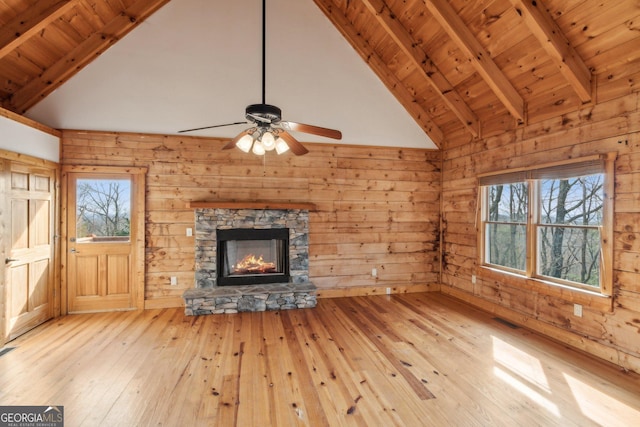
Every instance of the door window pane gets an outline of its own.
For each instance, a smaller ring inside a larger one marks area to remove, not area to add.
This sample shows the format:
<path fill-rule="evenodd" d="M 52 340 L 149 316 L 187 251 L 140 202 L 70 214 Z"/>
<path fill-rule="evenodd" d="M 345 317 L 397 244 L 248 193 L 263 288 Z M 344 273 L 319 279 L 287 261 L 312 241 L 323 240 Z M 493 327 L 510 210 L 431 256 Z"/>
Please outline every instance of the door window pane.
<path fill-rule="evenodd" d="M 78 243 L 118 241 L 128 241 L 130 237 L 131 189 L 131 180 L 119 179 L 78 179 L 76 195 L 76 238 Z"/>

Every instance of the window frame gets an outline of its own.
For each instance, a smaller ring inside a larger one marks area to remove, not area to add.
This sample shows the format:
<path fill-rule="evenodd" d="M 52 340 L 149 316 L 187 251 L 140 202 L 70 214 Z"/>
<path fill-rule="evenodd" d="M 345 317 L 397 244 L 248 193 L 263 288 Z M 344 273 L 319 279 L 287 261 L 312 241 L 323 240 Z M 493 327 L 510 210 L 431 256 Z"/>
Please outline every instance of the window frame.
<path fill-rule="evenodd" d="M 527 209 L 526 216 L 523 221 L 507 221 L 493 220 L 490 218 L 489 197 L 490 186 L 483 187 L 482 202 L 483 217 L 482 230 L 483 252 L 484 256 L 482 258 L 484 264 L 516 274 L 526 274 L 527 268 L 529 264 L 528 260 L 529 232 L 530 202 L 531 198 L 530 183 L 522 177 L 513 177 L 518 180 L 508 183 L 504 183 L 504 185 L 523 183 L 527 185 Z M 521 269 L 493 263 L 486 262 L 490 255 L 488 251 L 491 242 L 488 231 L 492 224 L 499 225 L 514 226 L 523 227 L 525 235 L 524 262 L 524 269 Z"/>
<path fill-rule="evenodd" d="M 569 300 L 576 299 L 571 295 L 580 294 L 611 298 L 613 279 L 613 225 L 614 167 L 616 152 L 597 155 L 538 165 L 534 167 L 515 169 L 478 175 L 478 193 L 479 197 L 478 210 L 478 264 L 488 278 L 507 275 L 520 285 L 536 290 L 543 290 L 543 293 L 556 293 L 562 296 L 570 295 Z M 597 173 L 602 173 L 604 178 L 603 187 L 603 215 L 602 224 L 596 227 L 600 233 L 600 286 L 596 287 L 537 274 L 539 228 L 549 225 L 541 222 L 539 202 L 540 196 L 539 182 L 544 178 L 559 179 Z M 488 263 L 487 244 L 487 225 L 492 223 L 489 219 L 489 186 L 494 185 L 524 182 L 528 184 L 528 206 L 525 245 L 525 271 Z"/>

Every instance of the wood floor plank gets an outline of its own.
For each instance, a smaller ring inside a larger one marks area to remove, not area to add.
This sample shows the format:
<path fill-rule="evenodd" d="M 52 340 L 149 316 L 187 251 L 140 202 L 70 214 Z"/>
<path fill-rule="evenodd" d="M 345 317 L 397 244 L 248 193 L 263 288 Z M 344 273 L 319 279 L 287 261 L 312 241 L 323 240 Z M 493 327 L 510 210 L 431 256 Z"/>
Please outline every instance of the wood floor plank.
<path fill-rule="evenodd" d="M 491 364 L 484 363 L 476 356 L 481 353 L 476 350 L 463 351 L 458 345 L 460 335 L 448 336 L 445 330 L 437 331 L 432 335 L 426 325 L 437 325 L 437 322 L 427 319 L 428 315 L 424 312 L 420 318 L 408 318 L 414 328 L 404 328 L 392 318 L 388 320 L 401 333 L 402 341 L 393 346 L 389 346 L 391 352 L 389 357 L 403 357 L 406 364 L 430 385 L 431 389 L 437 397 L 441 398 L 442 404 L 448 414 L 457 411 L 456 402 L 462 401 L 473 402 L 466 410 L 457 415 L 458 419 L 462 418 L 464 423 L 471 424 L 479 422 L 483 425 L 494 425 L 512 418 L 514 411 L 505 414 L 502 400 L 494 398 L 495 392 L 494 388 L 486 384 L 486 376 L 491 374 Z M 535 417 L 528 418 L 526 411 L 520 411 L 513 420 L 513 424 L 535 425 L 538 421 Z M 431 371 L 423 369 L 427 361 L 434 367 Z M 449 361 L 453 357 L 458 362 L 453 366 Z M 523 407 L 527 408 L 526 402 L 521 402 Z"/>
<path fill-rule="evenodd" d="M 373 396 L 372 400 L 377 402 L 377 409 L 382 412 L 387 419 L 377 425 L 420 425 L 424 423 L 432 425 L 440 425 L 444 423 L 445 419 L 439 411 L 426 405 L 421 404 L 421 399 L 407 399 L 406 396 L 413 393 L 410 384 L 405 381 L 403 377 L 398 376 L 393 362 L 389 361 L 372 340 L 379 338 L 357 328 L 352 318 L 353 314 L 342 310 L 331 300 L 319 307 L 319 311 L 328 310 L 327 314 L 322 314 L 321 318 L 337 320 L 326 324 L 332 336 L 346 355 L 353 355 L 350 359 L 353 369 L 357 369 L 363 379 L 359 381 L 362 386 L 370 391 Z M 395 417 L 401 413 L 400 421 Z"/>
<path fill-rule="evenodd" d="M 0 356 L 0 405 L 64 405 L 67 425 L 81 426 L 122 425 L 151 426 L 397 426 L 417 425 L 496 426 L 528 425 L 553 426 L 636 426 L 640 417 L 640 377 L 566 347 L 523 328 L 513 328 L 476 309 L 439 293 L 323 299 L 315 309 L 186 317 L 180 309 L 72 315 L 52 320 L 8 344 L 15 349 Z"/>
<path fill-rule="evenodd" d="M 321 376 L 318 386 L 326 389 L 332 401 L 338 401 L 336 392 L 341 396 L 341 404 L 336 405 L 337 417 L 345 422 L 350 422 L 367 425 L 391 425 L 385 406 L 381 404 L 376 392 L 367 385 L 363 374 L 365 358 L 359 356 L 367 350 L 356 349 L 359 338 L 356 331 L 350 331 L 351 334 L 338 337 L 335 324 L 340 320 L 335 316 L 325 316 L 317 310 L 300 312 L 309 319 L 307 323 L 313 328 L 308 331 L 306 345 L 310 347 L 311 354 L 323 354 L 324 376 L 321 366 L 315 365 Z M 369 414 L 368 420 L 363 419 L 362 413 Z"/>
<path fill-rule="evenodd" d="M 310 425 L 309 415 L 304 406 L 304 397 L 293 374 L 294 363 L 289 344 L 285 337 L 283 322 L 279 319 L 281 312 L 266 312 L 264 326 L 264 355 L 267 365 L 267 378 L 272 399 L 272 408 L 286 408 L 285 410 L 273 411 L 269 410 L 269 417 L 270 425 L 297 426 Z"/>

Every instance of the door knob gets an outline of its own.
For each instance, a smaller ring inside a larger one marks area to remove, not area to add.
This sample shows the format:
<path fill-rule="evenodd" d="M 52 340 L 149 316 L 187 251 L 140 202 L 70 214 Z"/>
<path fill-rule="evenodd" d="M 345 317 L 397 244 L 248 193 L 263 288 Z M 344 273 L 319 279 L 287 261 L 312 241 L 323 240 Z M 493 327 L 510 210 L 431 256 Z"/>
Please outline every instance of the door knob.
<path fill-rule="evenodd" d="M 6 258 L 5 260 L 5 264 L 7 264 L 11 262 L 19 261 L 19 259 L 10 258 Z"/>

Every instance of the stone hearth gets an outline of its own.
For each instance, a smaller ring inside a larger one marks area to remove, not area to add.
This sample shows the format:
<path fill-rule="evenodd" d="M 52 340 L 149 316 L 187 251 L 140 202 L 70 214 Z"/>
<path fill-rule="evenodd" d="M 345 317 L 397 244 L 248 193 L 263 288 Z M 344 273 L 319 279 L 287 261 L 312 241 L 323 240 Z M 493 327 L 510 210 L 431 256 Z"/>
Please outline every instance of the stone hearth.
<path fill-rule="evenodd" d="M 195 288 L 189 289 L 183 294 L 186 315 L 194 315 L 305 308 L 316 307 L 316 287 L 309 281 L 308 272 L 308 209 L 267 209 L 217 208 L 195 207 Z M 289 244 L 290 282 L 254 285 L 226 286 L 217 286 L 216 279 L 217 229 L 253 228 L 260 229 L 285 228 L 289 229 Z"/>
<path fill-rule="evenodd" d="M 209 288 L 199 288 L 187 290 L 183 296 L 185 300 L 185 314 L 190 315 L 219 314 L 225 313 L 250 312 L 305 308 L 316 307 L 316 287 L 310 283 L 298 284 L 288 283 L 286 284 L 246 285 Z"/>

